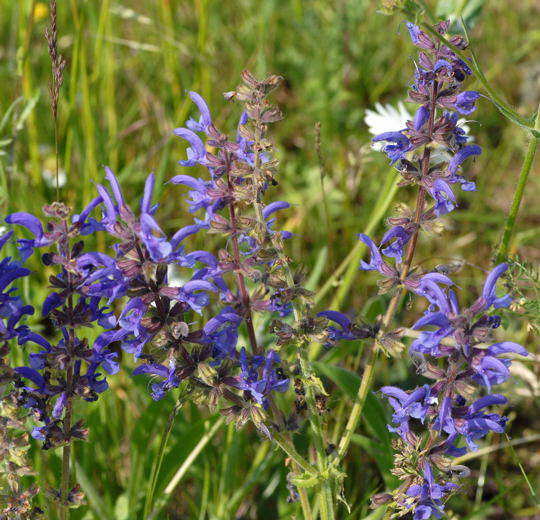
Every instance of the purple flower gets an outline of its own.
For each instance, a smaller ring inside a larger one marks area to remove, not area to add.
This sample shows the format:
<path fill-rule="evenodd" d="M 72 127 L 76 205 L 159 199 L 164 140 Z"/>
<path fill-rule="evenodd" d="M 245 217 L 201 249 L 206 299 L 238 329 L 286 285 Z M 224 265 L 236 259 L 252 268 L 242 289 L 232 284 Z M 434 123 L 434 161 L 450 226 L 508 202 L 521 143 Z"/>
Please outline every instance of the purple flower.
<path fill-rule="evenodd" d="M 482 350 L 476 349 L 472 359 L 471 366 L 474 372 L 474 379 L 481 384 L 483 384 L 490 390 L 492 385 L 498 385 L 506 381 L 510 375 L 509 367 L 512 362 L 508 359 L 501 359 L 497 356 L 507 353 L 512 353 L 528 357 L 528 353 L 524 347 L 516 343 L 510 342 L 502 342 L 491 345 L 488 349 Z"/>
<path fill-rule="evenodd" d="M 206 159 L 206 150 L 203 142 L 199 136 L 189 129 L 181 128 L 174 129 L 175 136 L 176 135 L 187 141 L 190 145 L 187 149 L 187 160 L 178 161 L 180 165 L 187 167 L 199 164 L 205 166 L 209 165 Z"/>
<path fill-rule="evenodd" d="M 42 224 L 38 218 L 28 213 L 22 212 L 17 212 L 7 216 L 5 219 L 6 223 L 20 225 L 26 228 L 34 235 L 35 239 L 20 239 L 17 241 L 22 260 L 25 261 L 33 252 L 34 248 L 47 246 L 53 243 L 53 239 L 47 236 L 44 232 Z"/>
<path fill-rule="evenodd" d="M 165 260 L 172 252 L 172 246 L 167 240 L 167 238 L 154 218 L 150 215 L 146 213 L 143 213 L 140 220 L 141 224 L 141 229 L 140 238 L 146 247 L 151 258 L 155 262 L 159 262 Z"/>
<path fill-rule="evenodd" d="M 384 276 L 389 278 L 393 278 L 397 276 L 397 271 L 383 260 L 379 249 L 369 236 L 362 233 L 358 235 L 359 239 L 367 245 L 371 253 L 371 258 L 369 263 L 361 260 L 360 268 L 363 270 L 376 270 Z"/>
<path fill-rule="evenodd" d="M 496 284 L 499 278 L 508 270 L 508 263 L 502 263 L 495 267 L 489 274 L 485 282 L 482 294 L 482 301 L 487 309 L 491 306 L 495 308 L 501 308 L 508 307 L 512 300 L 511 296 L 509 294 L 499 297 L 496 296 Z"/>
<path fill-rule="evenodd" d="M 241 374 L 238 378 L 237 387 L 246 392 L 262 407 L 267 408 L 268 404 L 267 396 L 273 391 L 284 392 L 288 389 L 289 383 L 289 379 L 278 375 L 274 366 L 280 363 L 279 355 L 274 350 L 268 350 L 265 356 L 254 356 L 249 362 L 246 351 L 243 347 L 240 352 L 240 360 Z M 262 374 L 259 372 L 262 366 Z"/>
<path fill-rule="evenodd" d="M 475 102 L 480 96 L 479 92 L 473 91 L 466 91 L 457 95 L 456 100 L 454 107 L 459 113 L 466 115 L 470 114 L 476 109 Z"/>
<path fill-rule="evenodd" d="M 477 145 L 467 145 L 460 149 L 452 158 L 448 166 L 448 171 L 452 174 L 456 174 L 457 170 L 466 159 L 471 156 L 481 154 L 481 148 Z"/>
<path fill-rule="evenodd" d="M 429 463 L 425 462 L 423 467 L 424 471 L 424 483 L 421 485 L 416 484 L 411 486 L 407 489 L 406 495 L 410 497 L 415 497 L 417 500 L 414 505 L 414 520 L 426 520 L 432 517 L 441 518 L 444 511 L 444 508 L 442 500 L 446 494 L 458 486 L 452 483 L 448 483 L 440 485 L 435 482 Z"/>
<path fill-rule="evenodd" d="M 459 409 L 455 411 L 456 418 L 454 422 L 457 432 L 462 435 L 465 439 L 469 448 L 474 451 L 478 448 L 474 441 L 483 438 L 491 431 L 498 433 L 504 432 L 507 419 L 494 413 L 487 414 L 481 411 L 484 407 L 504 404 L 508 401 L 504 396 L 497 394 L 493 394 L 482 397 L 469 406 L 466 410 Z"/>
<path fill-rule="evenodd" d="M 203 280 L 191 280 L 183 285 L 183 287 L 178 290 L 178 294 L 174 298 L 187 303 L 196 313 L 201 313 L 203 307 L 209 304 L 209 299 L 205 291 L 215 291 L 216 287 L 210 282 Z"/>
<path fill-rule="evenodd" d="M 434 47 L 434 45 L 430 38 L 422 31 L 421 31 L 419 27 L 414 24 L 410 22 L 406 22 L 406 26 L 409 31 L 411 39 L 414 45 L 426 50 L 432 50 Z"/>
<path fill-rule="evenodd" d="M 414 117 L 413 125 L 415 130 L 420 130 L 429 119 L 429 110 L 427 105 L 421 105 L 418 109 Z"/>
<path fill-rule="evenodd" d="M 411 233 L 407 231 L 401 226 L 394 226 L 386 232 L 381 241 L 380 247 L 382 248 L 383 245 L 389 243 L 389 244 L 386 248 L 382 249 L 382 253 L 386 256 L 395 258 L 398 263 L 402 263 L 402 258 L 404 253 L 404 249 L 411 237 Z"/>
<path fill-rule="evenodd" d="M 406 153 L 411 150 L 411 144 L 407 136 L 406 136 L 400 131 L 396 132 L 386 132 L 375 136 L 372 140 L 373 142 L 386 141 L 394 144 L 389 144 L 384 147 L 383 150 L 387 155 L 391 161 L 392 165 L 400 160 L 405 159 Z"/>
<path fill-rule="evenodd" d="M 169 180 L 174 184 L 181 184 L 187 186 L 192 189 L 188 193 L 189 199 L 187 200 L 190 212 L 194 213 L 201 209 L 204 209 L 206 213 L 206 218 L 204 223 L 208 224 L 212 219 L 215 211 L 221 207 L 221 201 L 210 194 L 210 190 L 215 187 L 214 182 L 212 181 L 204 181 L 201 179 L 196 179 L 187 175 L 178 175 Z"/>
<path fill-rule="evenodd" d="M 212 120 L 211 116 L 210 111 L 207 104 L 203 98 L 197 93 L 191 90 L 188 94 L 191 99 L 197 106 L 201 114 L 198 122 L 191 118 L 187 121 L 186 126 L 191 130 L 197 132 L 207 132 L 208 127 L 212 124 Z"/>
<path fill-rule="evenodd" d="M 442 312 L 447 313 L 450 309 L 450 305 L 448 297 L 440 285 L 452 286 L 453 284 L 452 280 L 445 275 L 433 272 L 424 275 L 418 279 L 407 279 L 404 283 L 406 287 L 418 294 L 426 298 L 431 304 Z"/>
<path fill-rule="evenodd" d="M 213 346 L 213 358 L 220 360 L 226 357 L 233 358 L 236 351 L 236 347 L 238 340 L 238 329 L 243 320 L 234 310 L 232 307 L 224 307 L 218 315 L 208 320 L 204 327 L 205 341 Z"/>
<path fill-rule="evenodd" d="M 331 325 L 327 327 L 326 331 L 328 335 L 328 340 L 324 346 L 330 347 L 339 341 L 344 340 L 353 340 L 364 339 L 368 337 L 372 337 L 374 333 L 369 327 L 358 327 L 344 314 L 337 311 L 328 310 L 317 313 L 319 314 L 316 315 L 324 317 L 340 326 L 340 328 Z"/>
<path fill-rule="evenodd" d="M 437 216 L 444 215 L 453 211 L 456 205 L 456 198 L 450 186 L 443 179 L 436 179 L 433 183 L 432 187 L 428 191 L 435 201 L 435 212 Z"/>
<path fill-rule="evenodd" d="M 447 316 L 441 312 L 435 312 L 428 314 L 421 318 L 413 325 L 413 329 L 417 330 L 426 326 L 435 326 L 439 329 L 435 331 L 422 331 L 418 339 L 413 341 L 410 348 L 411 352 L 430 355 L 438 358 L 440 352 L 439 345 L 443 339 L 453 334 L 455 330 Z"/>
<path fill-rule="evenodd" d="M 425 385 L 416 389 L 409 394 L 399 388 L 390 386 L 385 386 L 380 389 L 381 393 L 387 396 L 390 404 L 394 409 L 392 420 L 397 427 L 388 426 L 389 431 L 398 433 L 404 440 L 409 430 L 409 422 L 410 418 L 419 419 L 422 423 L 425 421 L 429 408 L 437 402 L 436 397 L 432 396 L 429 385 Z"/>
<path fill-rule="evenodd" d="M 143 374 L 150 374 L 163 379 L 161 382 L 152 384 L 151 388 L 152 388 L 151 394 L 153 399 L 157 401 L 163 398 L 168 391 L 179 386 L 180 382 L 179 378 L 176 375 L 176 364 L 171 360 L 169 364 L 169 368 L 159 364 L 144 364 L 137 367 L 133 373 L 134 375 Z"/>

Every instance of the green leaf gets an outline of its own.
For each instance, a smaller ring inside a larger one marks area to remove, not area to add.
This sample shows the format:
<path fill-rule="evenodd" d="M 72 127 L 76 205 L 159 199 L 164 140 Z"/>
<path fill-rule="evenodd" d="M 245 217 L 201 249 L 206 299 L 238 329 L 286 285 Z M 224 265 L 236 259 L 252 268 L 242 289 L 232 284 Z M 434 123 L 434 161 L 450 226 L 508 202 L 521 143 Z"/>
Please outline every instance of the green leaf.
<path fill-rule="evenodd" d="M 115 517 L 109 506 L 92 483 L 92 479 L 90 479 L 81 465 L 75 462 L 76 470 L 77 480 L 85 494 L 89 505 L 99 518 L 115 518 Z"/>
<path fill-rule="evenodd" d="M 362 419 L 373 438 L 368 440 L 361 446 L 375 459 L 385 481 L 389 487 L 396 487 L 396 478 L 388 472 L 393 464 L 392 438 L 388 430 L 385 410 L 379 399 L 374 393 L 370 392 L 367 396 L 363 411 Z M 333 381 L 353 402 L 356 398 L 361 379 L 358 374 L 337 366 L 314 361 L 313 365 L 315 369 Z"/>
<path fill-rule="evenodd" d="M 15 127 L 15 131 L 17 132 L 21 131 L 24 126 L 25 122 L 36 105 L 38 101 L 41 93 L 37 90 L 36 94 L 29 99 L 24 106 L 19 116 L 16 121 Z"/>

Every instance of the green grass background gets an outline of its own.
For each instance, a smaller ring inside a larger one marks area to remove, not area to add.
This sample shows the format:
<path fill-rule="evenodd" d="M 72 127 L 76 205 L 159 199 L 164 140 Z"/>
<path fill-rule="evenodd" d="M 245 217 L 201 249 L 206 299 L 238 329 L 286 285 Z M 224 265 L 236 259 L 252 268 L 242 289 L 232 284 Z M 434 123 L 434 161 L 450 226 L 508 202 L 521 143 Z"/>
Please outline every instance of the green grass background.
<path fill-rule="evenodd" d="M 356 235 L 367 228 L 377 237 L 384 231 L 383 218 L 392 208 L 394 178 L 385 157 L 371 150 L 363 115 L 375 102 L 395 103 L 403 98 L 414 67 L 414 51 L 401 17 L 380 15 L 378 2 L 363 0 L 168 0 L 130 1 L 64 0 L 59 3 L 59 46 L 68 63 L 60 101 L 59 145 L 61 166 L 68 178 L 60 196 L 78 209 L 93 197 L 107 164 L 117 173 L 129 199 L 135 204 L 147 174 L 155 171 L 161 207 L 159 218 L 168 233 L 192 221 L 179 188 L 163 183 L 182 170 L 176 163 L 185 156 L 185 146 L 170 133 L 193 111 L 185 91 L 196 90 L 208 100 L 218 128 L 234 131 L 239 108 L 225 101 L 221 93 L 234 88 L 244 67 L 259 75 L 279 72 L 286 80 L 275 96 L 286 117 L 272 128 L 281 163 L 279 186 L 273 197 L 293 203 L 284 227 L 297 235 L 288 244 L 290 256 L 308 269 L 310 288 L 320 289 L 356 245 Z M 54 170 L 54 136 L 48 93 L 50 65 L 44 33 L 49 17 L 46 3 L 29 0 L 0 0 L 0 119 L 16 101 L 12 114 L 0 128 L 0 213 L 23 210 L 39 214 L 42 205 L 55 199 L 55 190 L 44 181 L 44 172 Z M 112 390 L 96 403 L 80 408 L 90 427 L 90 443 L 76 445 L 77 476 L 87 494 L 88 505 L 73 514 L 74 518 L 123 520 L 140 518 L 151 467 L 173 400 L 151 403 L 143 377 L 134 382 L 127 370 L 111 379 Z M 250 428 L 237 432 L 227 426 L 216 428 L 198 456 L 187 463 L 183 478 L 168 498 L 157 518 L 186 519 L 262 519 L 291 518 L 299 511 L 287 502 L 286 471 L 281 457 Z M 526 134 L 503 118 L 488 99 L 481 99 L 469 127 L 485 153 L 467 171 L 477 182 L 478 192 L 460 195 L 460 211 L 453 214 L 442 237 L 422 238 L 418 256 L 430 266 L 458 257 L 470 262 L 460 273 L 460 285 L 474 295 L 497 246 L 516 183 L 526 143 Z M 532 114 L 540 98 L 540 4 L 536 1 L 431 0 L 428 4 L 435 12 L 463 14 L 471 30 L 472 42 L 487 78 L 523 116 Z M 540 484 L 538 443 L 517 446 L 515 456 L 506 449 L 471 461 L 472 474 L 463 493 L 448 505 L 455 518 L 485 519 L 538 518 L 539 511 L 515 460 L 520 460 L 534 488 Z M 351 512 L 342 504 L 338 518 L 367 518 L 369 495 L 391 484 L 389 439 L 384 430 L 386 408 L 374 408 L 360 429 L 345 464 L 347 477 L 343 492 Z M 157 498 L 217 418 L 189 402 L 176 419 L 157 489 Z M 376 278 L 352 268 L 344 283 L 334 283 L 320 296 L 318 305 L 360 312 L 373 319 L 384 307 L 386 298 L 374 296 Z M 533 264 L 539 259 L 538 165 L 531 174 L 511 250 Z M 506 385 L 511 398 L 510 437 L 529 437 L 538 432 L 538 394 L 519 378 Z M 377 384 L 398 383 L 410 387 L 419 382 L 408 360 L 381 362 Z M 361 347 L 354 343 L 324 354 L 321 362 L 361 372 Z M 333 417 L 347 417 L 352 379 L 337 385 L 327 380 Z M 58 456 L 32 450 L 41 486 L 53 485 L 59 466 Z M 506 318 L 506 335 L 538 352 L 528 319 Z M 401 309 L 400 322 L 410 325 L 421 307 Z M 41 296 L 46 291 L 44 283 L 23 288 L 27 297 Z M 321 123 L 322 164 L 317 155 L 315 124 Z M 538 358 L 523 365 L 537 382 Z M 394 200 L 412 202 L 412 191 L 403 188 Z M 189 244 L 192 249 L 201 247 L 200 237 Z M 331 433 L 336 421 L 329 419 Z"/>

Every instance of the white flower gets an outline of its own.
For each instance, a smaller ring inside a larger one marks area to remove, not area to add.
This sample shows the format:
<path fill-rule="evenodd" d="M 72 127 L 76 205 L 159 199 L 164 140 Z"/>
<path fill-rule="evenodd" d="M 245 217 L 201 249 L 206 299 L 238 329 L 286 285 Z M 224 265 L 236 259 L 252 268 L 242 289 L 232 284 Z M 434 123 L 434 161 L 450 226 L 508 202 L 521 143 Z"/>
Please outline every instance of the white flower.
<path fill-rule="evenodd" d="M 364 120 L 365 123 L 368 127 L 370 133 L 375 136 L 385 132 L 394 131 L 398 131 L 406 127 L 406 122 L 412 118 L 402 101 L 398 103 L 397 108 L 390 104 L 383 105 L 377 102 L 374 110 L 367 109 Z M 372 145 L 375 150 L 381 150 L 387 143 L 379 142 Z"/>
<path fill-rule="evenodd" d="M 42 177 L 46 185 L 50 188 L 56 188 L 57 184 L 56 183 L 56 172 L 47 168 L 42 171 Z M 66 184 L 67 178 L 65 171 L 61 168 L 58 173 L 58 186 L 61 188 Z"/>
<path fill-rule="evenodd" d="M 385 132 L 399 131 L 405 128 L 408 120 L 412 120 L 413 116 L 409 113 L 403 102 L 400 101 L 396 107 L 390 104 L 383 105 L 380 103 L 375 103 L 375 110 L 367 109 L 364 119 L 370 133 L 375 136 Z M 449 160 L 450 156 L 446 151 L 439 149 L 434 152 L 431 158 L 433 163 L 437 163 Z M 465 133 L 469 142 L 473 140 L 468 134 L 469 130 L 466 120 L 462 118 L 458 120 L 457 124 Z M 372 143 L 373 150 L 381 150 L 387 143 L 382 142 Z"/>
<path fill-rule="evenodd" d="M 173 264 L 169 264 L 167 271 L 167 285 L 171 287 L 181 287 L 190 280 L 182 276 L 180 270 L 177 266 Z"/>

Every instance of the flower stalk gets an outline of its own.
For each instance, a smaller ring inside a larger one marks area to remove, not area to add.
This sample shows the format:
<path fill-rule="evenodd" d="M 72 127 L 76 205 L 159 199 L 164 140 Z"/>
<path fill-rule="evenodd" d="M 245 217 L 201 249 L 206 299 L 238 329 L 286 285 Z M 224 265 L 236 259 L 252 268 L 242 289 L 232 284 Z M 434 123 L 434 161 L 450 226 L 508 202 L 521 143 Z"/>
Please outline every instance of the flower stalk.
<path fill-rule="evenodd" d="M 508 216 L 507 216 L 504 229 L 503 234 L 496 258 L 496 263 L 503 262 L 508 258 L 512 236 L 514 231 L 515 224 L 520 207 L 528 177 L 533 165 L 540 136 L 530 135 L 528 144 L 523 164 L 520 172 L 516 189 Z M 540 104 L 536 113 L 534 128 L 540 133 Z"/>

